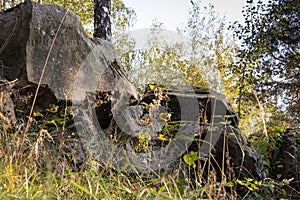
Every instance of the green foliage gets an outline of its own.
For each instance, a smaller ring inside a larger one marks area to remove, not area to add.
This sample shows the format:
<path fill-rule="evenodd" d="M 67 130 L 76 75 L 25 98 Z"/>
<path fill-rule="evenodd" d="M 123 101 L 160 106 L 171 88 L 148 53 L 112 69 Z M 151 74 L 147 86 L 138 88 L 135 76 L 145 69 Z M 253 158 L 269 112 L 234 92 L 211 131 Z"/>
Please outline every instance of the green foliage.
<path fill-rule="evenodd" d="M 149 142 L 151 138 L 151 135 L 149 133 L 145 133 L 143 134 L 138 136 L 138 141 L 135 145 L 134 143 L 134 148 L 135 152 L 140 153 L 150 152 L 148 151 L 150 150 L 149 147 L 150 146 Z"/>
<path fill-rule="evenodd" d="M 112 15 L 111 20 L 114 38 L 115 37 L 119 36 L 119 34 L 124 34 L 124 32 L 128 31 L 128 29 L 134 25 L 136 18 L 136 14 L 132 8 L 126 7 L 126 5 L 120 0 L 112 0 L 112 12 L 111 10 Z"/>
<path fill-rule="evenodd" d="M 189 14 L 189 20 L 187 26 L 178 34 L 184 34 L 183 36 L 190 39 L 187 41 L 183 41 L 175 43 L 165 42 L 161 33 L 164 31 L 162 23 L 155 22 L 147 38 L 147 42 L 143 49 L 134 50 L 135 41 L 125 40 L 129 37 L 121 39 L 115 43 L 120 55 L 122 63 L 126 70 L 129 77 L 135 84 L 139 88 L 146 84 L 152 82 L 165 85 L 184 85 L 188 84 L 196 86 L 207 86 L 218 91 L 223 91 L 222 80 L 226 78 L 227 83 L 232 83 L 232 89 L 234 84 L 229 76 L 230 72 L 226 71 L 226 67 L 231 64 L 234 58 L 234 50 L 235 46 L 231 34 L 227 34 L 226 28 L 225 19 L 218 17 L 215 13 L 213 5 L 202 9 L 199 2 L 195 2 Z"/>
<path fill-rule="evenodd" d="M 150 83 L 155 83 L 165 85 L 183 85 L 189 83 L 185 75 L 189 61 L 183 58 L 183 53 L 182 44 L 168 44 L 160 40 L 162 31 L 161 24 L 153 27 L 148 39 L 148 42 L 146 47 L 140 50 L 132 50 L 125 52 L 121 55 L 121 61 L 127 71 L 128 76 L 135 84 L 138 88 L 142 89 L 145 84 Z"/>
<path fill-rule="evenodd" d="M 286 130 L 282 127 L 275 126 L 268 130 L 268 138 L 264 137 L 266 136 L 262 134 L 254 134 L 250 136 L 250 141 L 252 146 L 256 147 L 260 153 L 261 156 L 264 164 L 267 175 L 267 177 L 270 173 L 271 164 L 273 161 L 274 153 L 275 155 L 277 150 L 278 145 L 282 140 L 282 135 L 285 131 Z"/>
<path fill-rule="evenodd" d="M 197 83 L 197 79 L 201 78 L 200 74 L 205 74 L 203 78 L 209 86 L 212 89 L 223 92 L 224 90 L 220 74 L 222 68 L 226 67 L 226 65 L 230 64 L 234 56 L 234 46 L 232 43 L 232 39 L 230 35 L 226 30 L 225 18 L 222 18 L 216 15 L 214 6 L 210 5 L 207 7 L 202 8 L 199 1 L 195 1 L 192 8 L 189 12 L 189 16 L 188 20 L 187 25 L 183 31 L 191 38 L 192 44 L 191 43 L 192 48 L 191 65 L 190 70 L 188 70 L 187 77 L 193 80 L 191 83 L 194 85 L 199 86 Z"/>
<path fill-rule="evenodd" d="M 183 157 L 184 161 L 188 166 L 192 166 L 194 169 L 196 166 L 196 161 L 199 160 L 198 152 L 190 151 L 189 154 L 185 154 Z"/>
<path fill-rule="evenodd" d="M 236 34 L 242 44 L 238 54 L 242 61 L 235 67 L 242 69 L 243 79 L 246 82 L 254 86 L 264 103 L 270 107 L 276 107 L 277 110 L 286 112 L 282 120 L 289 121 L 291 126 L 295 126 L 299 120 L 299 96 L 300 92 L 299 71 L 299 64 L 300 58 L 299 49 L 300 5 L 297 1 L 291 0 L 283 0 L 269 1 L 266 5 L 260 0 L 255 6 L 250 0 L 244 11 L 245 20 L 245 24 L 239 24 L 236 29 Z"/>
<path fill-rule="evenodd" d="M 212 5 L 203 9 L 198 1 L 193 3 L 194 5 L 189 14 L 189 20 L 185 31 L 193 41 L 193 48 L 197 57 L 194 58 L 201 68 L 192 70 L 204 75 L 204 79 L 209 87 L 225 94 L 227 98 L 237 112 L 240 118 L 239 128 L 247 135 L 257 132 L 261 129 L 261 122 L 259 116 L 259 109 L 252 93 L 253 89 L 253 83 L 251 82 L 251 78 L 248 79 L 250 72 L 247 67 L 241 67 L 240 59 L 237 55 L 236 49 L 239 49 L 239 44 L 234 37 L 232 30 L 227 30 L 228 24 L 226 24 L 225 19 L 217 16 Z M 195 79 L 199 77 L 191 73 L 189 76 Z M 247 63 L 247 65 L 251 65 L 251 63 Z"/>

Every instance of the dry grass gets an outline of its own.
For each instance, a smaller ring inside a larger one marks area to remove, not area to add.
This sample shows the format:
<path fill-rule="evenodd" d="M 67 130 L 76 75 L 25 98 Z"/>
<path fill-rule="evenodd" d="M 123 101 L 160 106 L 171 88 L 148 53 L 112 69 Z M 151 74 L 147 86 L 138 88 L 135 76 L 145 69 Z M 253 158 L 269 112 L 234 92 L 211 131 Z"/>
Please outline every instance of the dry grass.
<path fill-rule="evenodd" d="M 147 178 L 143 177 L 138 174 L 132 175 L 116 171 L 102 165 L 90 158 L 86 161 L 84 169 L 78 172 L 73 172 L 66 170 L 65 174 L 59 175 L 57 169 L 60 164 L 60 146 L 55 143 L 56 138 L 45 129 L 40 129 L 37 122 L 34 119 L 25 136 L 25 130 L 26 124 L 21 124 L 23 128 L 17 131 L 10 127 L 3 128 L 5 124 L 1 124 L 0 149 L 0 199 L 240 199 L 237 194 L 236 187 L 242 184 L 247 185 L 249 193 L 245 195 L 245 200 L 250 196 L 250 192 L 257 191 L 254 186 L 259 189 L 259 182 L 250 181 L 230 182 L 224 173 L 222 181 L 217 181 L 215 170 L 211 170 L 208 178 L 198 177 L 191 179 L 187 177 L 181 179 L 178 173 L 174 173 L 162 176 L 158 175 Z M 191 171 L 196 170 L 201 171 L 202 167 L 199 161 L 197 168 L 190 167 Z M 228 162 L 225 155 L 224 162 Z"/>
<path fill-rule="evenodd" d="M 72 166 L 68 162 L 73 158 L 72 151 L 65 151 L 63 146 L 66 142 L 65 138 L 62 138 L 63 133 L 66 134 L 65 126 L 68 122 L 67 111 L 73 109 L 68 109 L 68 104 L 56 111 L 58 112 L 45 117 L 35 116 L 28 118 L 18 119 L 18 126 L 13 128 L 7 120 L 0 117 L 0 199 L 118 199 L 253 199 L 253 195 L 261 197 L 258 191 L 262 188 L 269 193 L 268 187 L 274 188 L 275 183 L 268 184 L 253 180 L 241 180 L 235 179 L 232 167 L 225 169 L 224 165 L 230 166 L 229 158 L 224 138 L 223 161 L 217 170 L 222 172 L 222 178 L 218 177 L 216 170 L 212 167 L 208 167 L 208 171 L 205 170 L 215 158 L 211 155 L 202 162 L 196 161 L 194 166 L 186 166 L 193 177 L 188 175 L 184 176 L 180 176 L 180 169 L 176 172 L 163 175 L 142 176 L 138 174 L 128 174 L 116 171 L 93 160 L 92 157 L 88 158 L 84 166 L 76 171 L 72 170 Z M 242 186 L 247 192 L 240 196 L 238 195 L 237 188 Z M 71 158 L 69 161 L 64 160 L 66 157 Z M 64 112 L 64 116 L 59 114 Z"/>

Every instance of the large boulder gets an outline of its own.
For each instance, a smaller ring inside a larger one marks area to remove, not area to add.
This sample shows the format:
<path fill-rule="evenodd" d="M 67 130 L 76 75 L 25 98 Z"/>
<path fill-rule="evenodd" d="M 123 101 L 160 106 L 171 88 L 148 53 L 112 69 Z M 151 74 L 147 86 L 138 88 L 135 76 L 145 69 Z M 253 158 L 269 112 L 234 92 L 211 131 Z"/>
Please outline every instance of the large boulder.
<path fill-rule="evenodd" d="M 146 132 L 150 137 L 149 149 L 153 149 L 158 146 L 163 148 L 169 144 L 173 148 L 166 152 L 163 159 L 168 155 L 178 156 L 173 162 L 165 165 L 167 171 L 175 167 L 175 171 L 179 168 L 186 169 L 181 172 L 192 177 L 198 177 L 192 173 L 209 167 L 215 171 L 220 179 L 223 172 L 230 176 L 234 174 L 235 178 L 242 180 L 249 177 L 253 178 L 262 179 L 265 177 L 263 165 L 260 155 L 256 149 L 250 146 L 245 136 L 237 129 L 238 119 L 224 95 L 217 93 L 210 89 L 191 86 L 186 86 L 179 88 L 167 88 L 163 86 L 148 85 L 140 104 L 138 106 L 140 111 L 139 115 L 128 112 L 124 118 L 129 119 L 135 116 L 129 126 L 134 128 L 132 131 L 124 130 L 131 133 L 131 141 L 134 141 L 133 137 L 138 137 Z M 206 160 L 212 155 L 211 163 L 203 162 L 199 161 Z M 183 163 L 190 166 L 188 167 L 177 166 Z M 196 170 L 189 169 L 189 167 L 204 168 Z M 135 121 L 143 121 L 142 125 L 138 125 Z M 222 169 L 224 159 L 225 159 L 224 168 Z M 161 160 L 156 162 L 162 164 Z M 156 157 L 151 157 L 152 161 Z M 136 139 L 138 144 L 140 140 Z M 198 156 L 193 158 L 196 154 Z M 177 153 L 181 151 L 181 154 Z"/>
<path fill-rule="evenodd" d="M 112 43 L 99 39 L 90 39 L 82 27 L 79 17 L 72 12 L 55 5 L 42 5 L 31 1 L 27 1 L 17 6 L 0 13 L 0 24 L 1 30 L 0 39 L 1 53 L 0 51 L 1 76 L 10 81 L 18 79 L 18 83 L 15 88 L 19 89 L 18 93 L 29 96 L 28 93 L 33 93 L 40 81 L 41 86 L 35 108 L 42 111 L 58 101 L 67 99 L 82 100 L 87 93 L 97 91 L 114 92 L 116 83 L 122 79 L 123 88 L 117 87 L 121 96 L 127 95 L 136 97 L 136 92 L 134 88 L 127 80 L 123 71 L 119 66 L 118 60 Z M 84 91 L 76 88 L 84 87 Z"/>
<path fill-rule="evenodd" d="M 207 172 L 204 168 L 214 170 L 217 174 L 218 179 L 221 179 L 223 171 L 233 180 L 238 179 L 252 178 L 263 179 L 265 176 L 263 165 L 260 155 L 256 149 L 250 146 L 245 136 L 237 129 L 238 119 L 224 96 L 209 89 L 191 86 L 186 86 L 179 88 L 174 87 L 168 88 L 151 84 L 146 86 L 146 91 L 138 105 L 122 107 L 120 108 L 116 124 L 119 129 L 116 133 L 115 129 L 110 134 L 120 143 L 126 143 L 127 153 L 130 158 L 130 163 L 136 163 L 137 169 L 144 170 L 149 167 L 148 171 L 156 169 L 158 173 L 170 173 L 181 168 L 182 177 L 187 177 L 194 178 L 199 176 L 192 173 L 200 171 Z M 212 156 L 210 163 L 208 165 L 207 159 Z M 148 164 L 138 166 L 139 162 Z M 202 179 L 209 173 L 204 173 Z M 204 169 L 198 169 L 201 165 Z M 149 157 L 144 155 L 148 153 Z"/>

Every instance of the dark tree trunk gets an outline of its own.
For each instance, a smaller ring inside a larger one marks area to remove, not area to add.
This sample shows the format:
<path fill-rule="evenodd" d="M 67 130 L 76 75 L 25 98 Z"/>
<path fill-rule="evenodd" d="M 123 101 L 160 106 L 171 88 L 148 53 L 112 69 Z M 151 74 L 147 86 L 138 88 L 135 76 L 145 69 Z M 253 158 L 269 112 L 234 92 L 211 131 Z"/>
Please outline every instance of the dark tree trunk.
<path fill-rule="evenodd" d="M 94 37 L 101 38 L 105 40 L 111 41 L 111 35 L 112 37 L 111 30 L 111 23 L 110 19 L 111 13 L 111 0 L 94 0 Z"/>

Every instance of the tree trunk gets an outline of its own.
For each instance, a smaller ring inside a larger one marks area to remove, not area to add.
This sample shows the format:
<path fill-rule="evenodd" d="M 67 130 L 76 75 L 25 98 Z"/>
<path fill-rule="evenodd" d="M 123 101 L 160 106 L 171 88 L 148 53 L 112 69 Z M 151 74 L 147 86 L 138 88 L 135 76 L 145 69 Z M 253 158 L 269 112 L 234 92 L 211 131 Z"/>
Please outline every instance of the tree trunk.
<path fill-rule="evenodd" d="M 112 37 L 111 30 L 111 23 L 110 19 L 111 15 L 111 0 L 94 0 L 94 32 L 93 36 L 99 38 L 101 38 L 105 40 L 111 41 L 111 35 Z"/>

